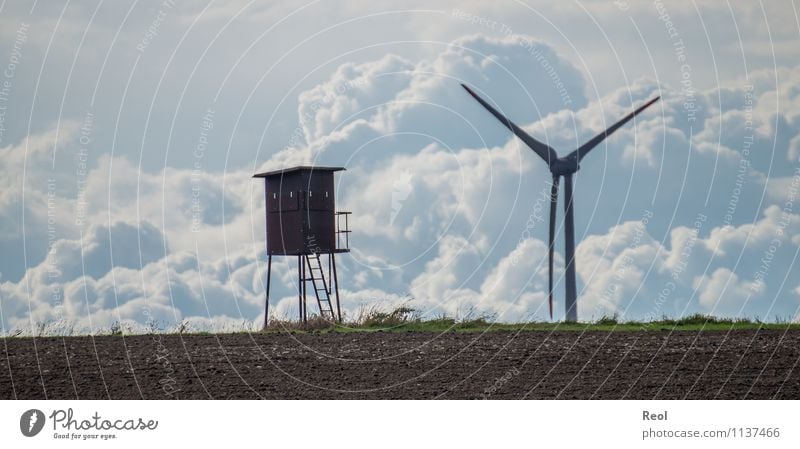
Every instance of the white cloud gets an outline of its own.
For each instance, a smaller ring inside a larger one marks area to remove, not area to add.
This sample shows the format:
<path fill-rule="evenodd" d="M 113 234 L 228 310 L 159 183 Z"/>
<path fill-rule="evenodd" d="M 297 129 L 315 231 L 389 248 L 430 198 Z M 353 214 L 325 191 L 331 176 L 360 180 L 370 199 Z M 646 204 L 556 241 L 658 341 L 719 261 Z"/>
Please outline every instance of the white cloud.
<path fill-rule="evenodd" d="M 454 40 L 431 55 L 414 58 L 387 53 L 366 62 L 340 64 L 330 75 L 298 96 L 302 142 L 271 154 L 262 169 L 305 163 L 348 166 L 338 176 L 339 208 L 353 211 L 353 253 L 339 257 L 344 309 L 352 316 L 367 304 L 400 305 L 412 294 L 412 305 L 428 313 L 463 314 L 473 309 L 509 320 L 546 317 L 547 285 L 546 217 L 549 173 L 536 157 L 460 89 L 459 82 L 471 83 L 518 124 L 564 153 L 606 128 L 642 101 L 660 92 L 664 100 L 606 141 L 584 161 L 576 182 L 577 253 L 581 292 L 579 311 L 582 320 L 618 312 L 629 318 L 711 311 L 749 315 L 794 314 L 797 305 L 785 299 L 778 280 L 788 275 L 787 285 L 799 285 L 789 257 L 800 243 L 800 220 L 795 210 L 783 214 L 791 172 L 784 156 L 793 154 L 798 128 L 796 70 L 777 71 L 784 83 L 776 87 L 766 71 L 752 74 L 755 143 L 742 188 L 728 224 L 723 218 L 731 206 L 741 152 L 744 89 L 739 82 L 697 94 L 702 118 L 689 127 L 679 90 L 643 77 L 594 101 L 586 100 L 589 84 L 583 70 L 548 43 L 519 36 L 493 37 L 475 35 Z M 263 319 L 264 229 L 263 187 L 244 167 L 222 172 L 204 159 L 199 170 L 183 168 L 143 169 L 128 156 L 112 156 L 98 147 L 85 183 L 86 224 L 74 225 L 77 179 L 75 157 L 80 146 L 78 123 L 62 122 L 59 129 L 33 134 L 24 142 L 0 149 L 6 178 L 0 182 L 0 246 L 10 257 L 0 261 L 3 329 L 30 328 L 30 322 L 69 319 L 87 327 L 107 326 L 117 320 L 143 323 L 148 317 L 171 322 L 192 318 L 199 325 L 235 326 Z M 296 311 L 293 263 L 278 260 L 273 275 L 274 314 L 291 317 Z M 775 236 L 780 241 L 757 298 L 742 302 Z M 55 239 L 49 241 L 47 180 L 55 177 Z M 563 258 L 557 253 L 557 305 L 562 297 Z M 29 266 L 20 263 L 23 213 Z M 554 72 L 569 95 L 569 104 L 554 85 Z M 646 228 L 637 221 L 648 211 L 654 211 Z M 693 225 L 700 212 L 708 218 L 696 230 Z M 780 297 L 774 308 L 765 298 Z M 269 135 L 269 146 L 283 139 Z M 769 203 L 760 203 L 764 187 Z M 59 148 L 53 166 L 52 147 Z M 776 111 L 774 104 L 791 105 Z"/>
<path fill-rule="evenodd" d="M 701 305 L 712 314 L 726 313 L 729 315 L 738 316 L 747 301 L 757 300 L 763 290 L 763 284 L 752 281 L 741 280 L 737 275 L 727 268 L 719 268 L 710 275 L 704 275 L 696 278 L 693 285 L 698 292 L 698 298 Z"/>
<path fill-rule="evenodd" d="M 628 222 L 610 229 L 606 234 L 587 237 L 579 245 L 576 253 L 578 272 L 585 286 L 579 301 L 583 318 L 617 313 L 625 317 L 640 317 L 642 313 L 651 318 L 667 315 L 678 316 L 694 311 L 730 316 L 768 317 L 778 314 L 784 299 L 778 288 L 785 276 L 796 279 L 790 263 L 797 245 L 793 240 L 800 232 L 800 214 L 782 215 L 777 206 L 770 206 L 764 213 L 764 217 L 754 224 L 710 228 L 704 220 L 698 219 L 694 228 L 678 227 L 671 231 L 669 247 L 665 247 L 653 239 L 641 222 Z M 778 296 L 777 307 L 764 299 L 768 293 Z"/>

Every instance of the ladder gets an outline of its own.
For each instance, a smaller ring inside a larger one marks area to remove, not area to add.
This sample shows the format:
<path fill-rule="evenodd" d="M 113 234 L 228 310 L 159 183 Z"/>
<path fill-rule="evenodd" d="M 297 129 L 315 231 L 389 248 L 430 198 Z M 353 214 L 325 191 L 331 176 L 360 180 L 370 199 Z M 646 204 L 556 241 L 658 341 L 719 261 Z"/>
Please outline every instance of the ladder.
<path fill-rule="evenodd" d="M 308 276 L 304 280 L 311 281 L 317 300 L 321 317 L 334 321 L 335 316 L 330 298 L 330 288 L 325 278 L 322 262 L 318 253 L 304 255 L 308 269 Z"/>

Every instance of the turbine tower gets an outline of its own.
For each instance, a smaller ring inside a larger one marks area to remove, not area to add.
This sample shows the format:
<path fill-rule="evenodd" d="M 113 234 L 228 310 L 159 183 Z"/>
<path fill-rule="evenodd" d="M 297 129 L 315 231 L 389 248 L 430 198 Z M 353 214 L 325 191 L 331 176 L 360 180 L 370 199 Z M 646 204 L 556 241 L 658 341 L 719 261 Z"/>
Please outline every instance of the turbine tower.
<path fill-rule="evenodd" d="M 553 269 L 554 239 L 557 202 L 560 178 L 564 177 L 565 209 L 565 238 L 566 280 L 565 321 L 572 322 L 577 321 L 577 294 L 574 253 L 575 249 L 574 232 L 573 199 L 573 174 L 579 170 L 581 160 L 594 148 L 606 138 L 652 104 L 659 100 L 658 96 L 642 105 L 613 125 L 561 159 L 552 147 L 533 138 L 490 105 L 468 87 L 462 83 L 463 88 L 504 125 L 508 128 L 532 150 L 547 163 L 552 176 L 549 228 L 549 310 L 551 320 L 553 313 Z"/>

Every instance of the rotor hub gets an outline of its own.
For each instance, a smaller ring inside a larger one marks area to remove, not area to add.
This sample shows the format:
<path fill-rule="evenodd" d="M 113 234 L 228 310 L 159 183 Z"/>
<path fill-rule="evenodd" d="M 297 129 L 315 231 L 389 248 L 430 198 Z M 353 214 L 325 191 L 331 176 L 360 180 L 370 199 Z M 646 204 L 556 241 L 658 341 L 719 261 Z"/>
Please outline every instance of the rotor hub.
<path fill-rule="evenodd" d="M 570 158 L 559 158 L 551 165 L 550 170 L 554 175 L 563 176 L 570 175 L 578 171 L 579 167 L 577 160 Z"/>

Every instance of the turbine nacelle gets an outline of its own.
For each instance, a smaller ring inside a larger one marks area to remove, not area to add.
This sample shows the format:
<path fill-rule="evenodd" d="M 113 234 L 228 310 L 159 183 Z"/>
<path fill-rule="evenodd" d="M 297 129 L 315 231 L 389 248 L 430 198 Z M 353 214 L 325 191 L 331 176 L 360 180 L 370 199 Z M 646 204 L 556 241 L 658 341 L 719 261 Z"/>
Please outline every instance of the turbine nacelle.
<path fill-rule="evenodd" d="M 578 171 L 580 167 L 577 158 L 567 156 L 569 157 L 559 158 L 552 162 L 549 167 L 552 174 L 556 176 L 563 176 L 570 175 Z"/>

